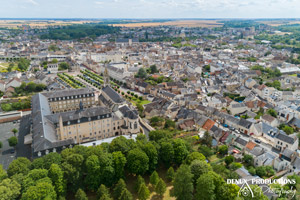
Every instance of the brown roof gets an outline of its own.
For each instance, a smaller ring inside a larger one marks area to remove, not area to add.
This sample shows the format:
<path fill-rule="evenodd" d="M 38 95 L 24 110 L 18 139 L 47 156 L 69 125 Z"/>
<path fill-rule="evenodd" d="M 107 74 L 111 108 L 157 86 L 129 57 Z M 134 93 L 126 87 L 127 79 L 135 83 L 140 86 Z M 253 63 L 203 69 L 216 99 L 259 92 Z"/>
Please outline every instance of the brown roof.
<path fill-rule="evenodd" d="M 265 107 L 266 103 L 262 101 L 258 101 L 258 102 L 257 106 L 261 108 Z"/>
<path fill-rule="evenodd" d="M 246 148 L 249 148 L 247 149 L 252 150 L 256 145 L 254 142 L 250 141 L 246 144 Z"/>
<path fill-rule="evenodd" d="M 247 102 L 245 103 L 248 108 L 254 108 L 254 102 L 252 101 Z"/>
<path fill-rule="evenodd" d="M 275 120 L 275 118 L 270 115 L 266 114 L 262 116 L 262 120 L 263 119 L 266 121 L 271 122 Z"/>
<path fill-rule="evenodd" d="M 259 88 L 256 89 L 263 90 L 266 86 L 267 88 L 267 86 L 263 84 L 257 87 Z"/>
<path fill-rule="evenodd" d="M 215 123 L 215 122 L 210 119 L 209 119 L 204 123 L 205 124 L 201 127 L 207 130 L 210 130 L 213 126 Z"/>

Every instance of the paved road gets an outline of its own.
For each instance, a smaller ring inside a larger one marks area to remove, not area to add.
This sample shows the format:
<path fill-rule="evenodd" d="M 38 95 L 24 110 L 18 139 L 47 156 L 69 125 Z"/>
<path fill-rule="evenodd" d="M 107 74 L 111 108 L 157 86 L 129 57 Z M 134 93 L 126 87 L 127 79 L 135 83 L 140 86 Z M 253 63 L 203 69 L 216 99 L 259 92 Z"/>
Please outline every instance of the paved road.
<path fill-rule="evenodd" d="M 0 124 L 0 140 L 3 144 L 3 146 L 1 150 L 0 160 L 0 164 L 4 166 L 2 167 L 5 169 L 7 169 L 10 163 L 15 159 L 16 153 L 12 153 L 10 152 L 14 149 L 8 145 L 8 139 L 15 135 L 10 131 L 14 128 L 19 129 L 19 124 L 17 123 L 7 122 L 9 123 L 4 123 Z"/>
<path fill-rule="evenodd" d="M 144 131 L 144 133 L 148 139 L 149 137 L 149 132 L 150 132 L 144 125 L 140 123 L 140 125 L 143 129 Z"/>
<path fill-rule="evenodd" d="M 0 159 L 0 164 L 3 165 L 3 169 L 7 169 L 10 163 L 17 157 L 26 157 L 30 159 L 31 157 L 31 149 L 30 145 L 24 145 L 24 135 L 28 134 L 30 131 L 30 115 L 27 115 L 20 119 L 20 123 L 15 123 L 11 122 L 5 123 L 0 124 L 0 140 L 3 144 L 3 146 L 1 150 Z M 10 152 L 14 149 L 8 145 L 8 138 L 12 137 L 13 135 L 14 134 L 10 131 L 14 128 L 15 128 L 19 130 L 19 131 L 16 136 L 18 137 L 18 143 L 16 147 L 16 151 L 14 154 Z"/>
<path fill-rule="evenodd" d="M 30 133 L 31 119 L 31 115 L 27 115 L 23 117 L 22 117 L 20 121 L 20 127 L 18 137 L 18 143 L 16 149 L 17 149 L 16 153 L 17 152 L 16 156 L 19 157 L 25 157 L 29 159 L 31 159 L 31 146 L 29 145 L 25 145 L 24 142 L 24 136 Z"/>

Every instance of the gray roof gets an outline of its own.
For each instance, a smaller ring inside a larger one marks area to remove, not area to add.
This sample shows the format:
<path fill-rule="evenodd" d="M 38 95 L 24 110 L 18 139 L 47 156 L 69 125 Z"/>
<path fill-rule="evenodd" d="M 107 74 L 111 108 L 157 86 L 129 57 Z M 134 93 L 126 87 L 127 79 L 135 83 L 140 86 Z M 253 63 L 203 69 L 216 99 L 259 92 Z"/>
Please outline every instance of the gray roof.
<path fill-rule="evenodd" d="M 106 87 L 102 88 L 102 92 L 104 92 L 113 102 L 118 103 L 123 103 L 125 100 L 114 90 L 109 86 L 104 86 Z"/>
<path fill-rule="evenodd" d="M 42 95 L 47 97 L 49 98 L 64 97 L 77 95 L 90 94 L 94 92 L 91 89 L 87 88 L 82 88 L 80 89 L 73 89 L 63 90 L 52 92 L 48 92 L 42 93 Z"/>
<path fill-rule="evenodd" d="M 32 97 L 32 113 L 33 123 L 32 127 L 33 137 L 33 151 L 36 152 L 54 148 L 60 146 L 61 146 L 67 145 L 75 143 L 73 139 L 69 139 L 61 141 L 57 141 L 56 131 L 54 123 L 52 121 L 45 117 L 47 115 L 51 115 L 51 111 L 48 102 L 47 97 L 46 97 L 41 93 L 37 94 Z"/>
<path fill-rule="evenodd" d="M 277 139 L 278 137 L 278 139 L 290 144 L 294 144 L 295 140 L 295 139 L 289 136 L 282 133 L 278 133 L 276 136 Z"/>
<path fill-rule="evenodd" d="M 119 109 L 123 115 L 123 116 L 128 118 L 131 119 L 136 119 L 138 118 L 138 114 L 136 110 L 133 111 L 132 109 L 131 111 L 129 107 L 125 105 L 125 106 L 120 107 Z"/>
<path fill-rule="evenodd" d="M 248 142 L 243 139 L 239 137 L 234 141 L 236 142 L 242 145 L 242 146 L 246 146 L 247 143 Z"/>

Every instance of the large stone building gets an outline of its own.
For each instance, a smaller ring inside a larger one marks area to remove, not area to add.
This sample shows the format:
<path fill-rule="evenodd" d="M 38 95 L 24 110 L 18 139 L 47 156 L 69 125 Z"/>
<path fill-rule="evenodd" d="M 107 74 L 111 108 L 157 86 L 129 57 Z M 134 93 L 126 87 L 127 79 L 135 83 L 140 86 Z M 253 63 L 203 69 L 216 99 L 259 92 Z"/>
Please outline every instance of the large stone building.
<path fill-rule="evenodd" d="M 75 89 L 68 90 L 64 90 L 53 92 L 40 93 L 44 96 L 47 97 L 48 102 L 52 113 L 71 111 L 79 109 L 79 104 L 81 101 L 84 108 L 88 108 L 95 104 L 95 95 L 94 93 L 91 89 L 83 88 L 82 89 L 78 89 L 74 90 Z"/>
<path fill-rule="evenodd" d="M 33 135 L 33 141 L 32 145 L 34 157 L 43 155 L 52 152 L 60 151 L 64 148 L 78 144 L 102 139 L 120 135 L 136 134 L 140 132 L 140 128 L 139 124 L 137 111 L 131 109 L 126 105 L 124 100 L 119 100 L 116 105 L 112 100 L 110 106 L 103 104 L 99 107 L 95 101 L 93 93 L 88 89 L 80 89 L 78 90 L 65 90 L 57 92 L 40 93 L 33 96 L 32 99 L 32 111 L 33 125 L 32 129 Z M 106 86 L 103 91 L 108 91 L 110 95 L 105 97 L 108 99 L 116 97 L 121 98 L 110 86 Z M 107 92 L 101 92 L 105 95 Z"/>

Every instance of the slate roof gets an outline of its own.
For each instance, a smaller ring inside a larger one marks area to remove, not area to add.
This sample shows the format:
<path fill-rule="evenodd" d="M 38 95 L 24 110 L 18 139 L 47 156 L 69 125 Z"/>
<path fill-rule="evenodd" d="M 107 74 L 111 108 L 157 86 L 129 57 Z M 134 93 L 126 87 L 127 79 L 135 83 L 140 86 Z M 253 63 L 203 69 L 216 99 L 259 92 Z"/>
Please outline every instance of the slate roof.
<path fill-rule="evenodd" d="M 102 92 L 103 92 L 115 103 L 123 103 L 125 100 L 114 90 L 109 86 L 104 86 L 106 87 L 102 88 Z"/>
<path fill-rule="evenodd" d="M 38 94 L 34 95 L 32 98 L 32 118 L 33 123 L 32 127 L 33 137 L 33 144 L 32 144 L 34 153 L 35 152 L 37 152 L 61 146 L 67 145 L 74 144 L 74 140 L 72 139 L 68 139 L 60 141 L 57 140 L 56 131 L 54 123 L 45 116 L 47 115 L 51 115 L 51 111 L 48 102 L 47 97 L 46 97 L 41 93 Z"/>
<path fill-rule="evenodd" d="M 127 106 L 125 105 L 119 108 L 119 110 L 120 110 L 124 117 L 126 117 L 130 119 L 136 119 L 138 118 L 138 114 L 136 110 L 132 110 Z"/>
<path fill-rule="evenodd" d="M 289 136 L 282 133 L 278 133 L 276 136 L 277 139 L 278 137 L 278 139 L 290 144 L 294 144 L 295 140 L 295 139 Z"/>

